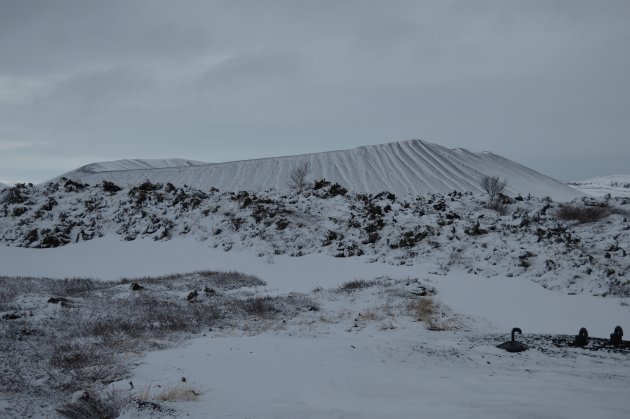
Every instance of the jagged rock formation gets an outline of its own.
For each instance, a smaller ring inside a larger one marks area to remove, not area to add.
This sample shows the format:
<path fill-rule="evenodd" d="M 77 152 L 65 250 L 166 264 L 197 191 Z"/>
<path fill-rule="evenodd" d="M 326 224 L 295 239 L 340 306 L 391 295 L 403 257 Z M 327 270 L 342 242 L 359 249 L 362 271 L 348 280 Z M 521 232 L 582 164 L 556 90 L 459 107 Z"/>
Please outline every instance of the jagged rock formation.
<path fill-rule="evenodd" d="M 484 207 L 484 195 L 454 191 L 447 194 L 399 195 L 389 192 L 374 194 L 351 193 L 341 185 L 322 180 L 315 182 L 301 195 L 284 191 L 246 192 L 221 192 L 214 187 L 205 190 L 146 181 L 134 186 L 121 186 L 109 181 L 91 185 L 66 179 L 38 186 L 18 185 L 0 193 L 0 242 L 10 246 L 45 248 L 56 247 L 113 234 L 124 240 L 148 239 L 167 240 L 177 237 L 190 237 L 227 251 L 234 249 L 254 249 L 260 256 L 271 257 L 280 253 L 295 256 L 323 252 L 339 257 L 367 256 L 373 260 L 396 264 L 432 263 L 437 271 L 447 271 L 454 266 L 463 267 L 470 272 L 488 275 L 526 276 L 546 286 L 573 292 L 586 291 L 601 294 L 630 295 L 630 228 L 627 221 L 630 205 L 629 199 L 595 200 L 586 198 L 575 203 L 584 206 L 608 206 L 602 221 L 579 224 L 558 218 L 560 204 L 546 199 L 501 196 L 502 214 Z"/>

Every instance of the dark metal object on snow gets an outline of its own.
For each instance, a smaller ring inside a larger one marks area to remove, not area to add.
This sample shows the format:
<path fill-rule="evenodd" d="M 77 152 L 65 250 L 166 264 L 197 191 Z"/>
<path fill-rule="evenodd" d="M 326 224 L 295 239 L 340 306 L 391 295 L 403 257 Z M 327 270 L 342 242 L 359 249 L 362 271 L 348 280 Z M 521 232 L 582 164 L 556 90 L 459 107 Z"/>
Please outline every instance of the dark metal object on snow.
<path fill-rule="evenodd" d="M 610 335 L 610 343 L 613 345 L 617 346 L 621 345 L 622 341 L 623 331 L 621 327 L 620 326 L 616 326 L 614 330 L 613 334 Z"/>
<path fill-rule="evenodd" d="M 588 333 L 586 328 L 582 327 L 579 331 L 579 333 L 575 338 L 574 342 L 574 346 L 583 347 L 587 345 L 589 340 L 589 338 Z"/>
<path fill-rule="evenodd" d="M 522 343 L 515 340 L 515 333 L 523 334 L 521 328 L 513 328 L 511 334 L 511 340 L 497 346 L 498 348 L 503 349 L 509 352 L 520 352 L 528 349 L 528 347 Z"/>

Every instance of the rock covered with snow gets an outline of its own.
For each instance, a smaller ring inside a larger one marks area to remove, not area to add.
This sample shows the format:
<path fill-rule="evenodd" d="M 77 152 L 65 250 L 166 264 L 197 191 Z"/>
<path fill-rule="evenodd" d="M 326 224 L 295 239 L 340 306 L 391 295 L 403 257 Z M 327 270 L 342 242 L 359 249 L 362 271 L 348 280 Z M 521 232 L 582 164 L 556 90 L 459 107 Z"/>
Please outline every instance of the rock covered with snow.
<path fill-rule="evenodd" d="M 264 257 L 283 254 L 296 256 L 322 252 L 337 257 L 369 256 L 373 261 L 411 265 L 418 261 L 432 261 L 436 272 L 448 272 L 453 265 L 481 275 L 525 276 L 547 287 L 572 292 L 588 292 L 600 295 L 630 295 L 630 227 L 627 220 L 630 207 L 628 199 L 599 200 L 586 198 L 576 202 L 577 211 L 584 207 L 589 218 L 581 223 L 571 221 L 571 209 L 547 199 L 501 196 L 502 214 L 485 208 L 483 195 L 453 191 L 447 194 L 397 195 L 392 193 L 360 194 L 349 192 L 341 185 L 325 181 L 314 182 L 303 194 L 272 190 L 260 192 L 220 192 L 216 187 L 204 190 L 146 181 L 134 186 L 121 186 L 109 181 L 90 185 L 67 179 L 38 186 L 18 185 L 3 192 L 0 198 L 0 242 L 11 246 L 45 248 L 56 247 L 113 234 L 126 241 L 147 238 L 161 241 L 181 237 L 191 237 L 225 251 L 249 249 Z M 594 214 L 600 214 L 600 221 L 590 222 Z M 560 217 L 563 207 L 569 215 Z"/>

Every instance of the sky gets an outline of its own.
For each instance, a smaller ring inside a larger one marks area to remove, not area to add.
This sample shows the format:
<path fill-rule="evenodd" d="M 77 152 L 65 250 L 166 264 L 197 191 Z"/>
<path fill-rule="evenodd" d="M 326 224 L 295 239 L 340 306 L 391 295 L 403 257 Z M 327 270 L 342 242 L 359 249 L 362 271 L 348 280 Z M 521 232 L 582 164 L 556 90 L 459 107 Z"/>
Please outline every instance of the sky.
<path fill-rule="evenodd" d="M 452 148 L 494 152 L 566 182 L 602 175 L 630 173 L 630 4 L 627 0 L 457 1 L 335 1 L 331 0 L 219 1 L 110 0 L 106 1 L 0 0 L 0 182 L 40 182 L 91 162 L 129 158 L 183 158 L 215 162 L 325 151 L 418 138 Z"/>

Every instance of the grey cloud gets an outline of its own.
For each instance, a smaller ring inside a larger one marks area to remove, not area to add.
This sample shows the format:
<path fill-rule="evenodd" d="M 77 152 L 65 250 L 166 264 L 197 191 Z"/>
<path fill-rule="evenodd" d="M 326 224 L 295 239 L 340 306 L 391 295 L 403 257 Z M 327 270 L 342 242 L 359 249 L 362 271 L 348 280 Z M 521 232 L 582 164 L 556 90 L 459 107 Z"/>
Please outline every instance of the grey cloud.
<path fill-rule="evenodd" d="M 117 108 L 129 108 L 135 104 L 139 106 L 143 105 L 143 95 L 148 94 L 158 88 L 150 74 L 122 67 L 110 68 L 112 69 L 82 72 L 60 82 L 55 85 L 47 96 L 42 98 L 43 102 L 50 106 L 67 108 L 71 110 L 84 112 L 88 111 L 101 110 L 106 107 Z"/>
<path fill-rule="evenodd" d="M 43 0 L 26 2 L 4 1 L 0 5 L 0 47 L 4 58 L 0 63 L 0 72 L 13 72 L 33 74 L 44 74 L 62 71 L 74 71 L 84 66 L 103 66 L 107 67 L 146 60 L 152 61 L 171 60 L 207 51 L 211 44 L 209 33 L 200 15 L 180 15 L 174 2 L 142 2 L 113 1 L 101 2 L 71 1 L 52 2 Z"/>
<path fill-rule="evenodd" d="M 629 1 L 474 1 L 319 1 L 315 2 L 167 1 L 0 1 L 0 80 L 5 81 L 5 101 L 0 94 L 0 142 L 47 143 L 51 165 L 45 179 L 72 168 L 69 164 L 116 158 L 176 156 L 213 161 L 321 151 L 418 137 L 453 147 L 493 151 L 564 180 L 630 171 L 622 156 L 630 156 L 630 56 Z M 36 154 L 32 148 L 0 152 L 0 178 L 15 178 L 16 163 L 32 168 Z"/>
<path fill-rule="evenodd" d="M 298 54 L 277 50 L 263 50 L 261 51 L 248 52 L 240 53 L 227 59 L 211 68 L 202 76 L 200 81 L 202 85 L 208 85 L 212 86 L 223 85 L 234 85 L 253 82 L 266 82 L 274 80 L 285 80 L 299 75 L 300 71 L 300 59 Z"/>

